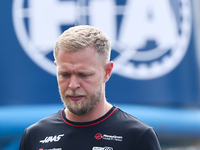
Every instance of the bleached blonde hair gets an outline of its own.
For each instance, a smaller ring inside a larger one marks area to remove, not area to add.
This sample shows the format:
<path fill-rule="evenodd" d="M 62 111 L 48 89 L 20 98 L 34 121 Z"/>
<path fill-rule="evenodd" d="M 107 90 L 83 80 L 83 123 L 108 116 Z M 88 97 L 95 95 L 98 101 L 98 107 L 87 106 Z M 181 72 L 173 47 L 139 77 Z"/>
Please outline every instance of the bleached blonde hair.
<path fill-rule="evenodd" d="M 110 59 L 111 48 L 111 44 L 109 39 L 108 36 L 96 27 L 91 26 L 87 25 L 78 25 L 80 26 L 75 26 L 70 28 L 62 33 L 58 39 L 55 45 L 54 50 L 54 55 L 55 61 L 58 52 L 61 48 L 62 46 L 62 50 L 67 51 L 76 51 L 87 48 L 87 47 L 92 46 L 94 47 L 96 51 L 99 56 L 104 56 L 106 62 L 108 62 Z"/>

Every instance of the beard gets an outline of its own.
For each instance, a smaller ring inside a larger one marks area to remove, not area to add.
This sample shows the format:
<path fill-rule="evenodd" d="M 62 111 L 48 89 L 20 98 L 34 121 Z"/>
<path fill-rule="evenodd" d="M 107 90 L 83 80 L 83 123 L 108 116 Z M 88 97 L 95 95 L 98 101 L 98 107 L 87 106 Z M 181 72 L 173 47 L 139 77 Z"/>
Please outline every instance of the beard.
<path fill-rule="evenodd" d="M 95 93 L 90 96 L 88 96 L 88 94 L 84 92 L 81 92 L 77 90 L 72 90 L 66 91 L 63 95 L 60 91 L 61 98 L 63 103 L 68 110 L 72 113 L 79 116 L 86 114 L 92 110 L 92 109 L 96 107 L 96 106 L 99 102 L 102 97 L 103 91 L 103 86 L 101 83 L 97 89 Z M 86 99 L 85 100 L 75 101 L 70 100 L 69 96 L 82 96 Z"/>

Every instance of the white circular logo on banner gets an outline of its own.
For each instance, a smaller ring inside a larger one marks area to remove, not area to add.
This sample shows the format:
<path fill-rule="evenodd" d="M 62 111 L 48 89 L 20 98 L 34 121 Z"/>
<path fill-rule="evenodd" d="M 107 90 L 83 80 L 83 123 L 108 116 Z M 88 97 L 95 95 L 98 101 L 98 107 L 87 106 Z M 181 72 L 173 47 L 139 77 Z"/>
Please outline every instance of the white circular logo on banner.
<path fill-rule="evenodd" d="M 52 54 L 53 49 L 55 42 L 60 34 L 62 33 L 61 26 L 69 27 L 78 24 L 87 24 L 98 27 L 110 37 L 112 45 L 112 50 L 116 52 L 117 56 L 113 59 L 114 63 L 114 68 L 113 73 L 132 79 L 137 79 L 144 80 L 158 78 L 168 73 L 178 66 L 187 51 L 191 35 L 192 22 L 191 11 L 191 5 L 190 0 L 161 0 L 125 0 L 101 0 L 79 1 L 69 1 L 65 0 L 61 1 L 57 0 L 13 0 L 13 21 L 16 34 L 19 41 L 22 47 L 30 58 L 39 66 L 51 74 L 56 75 L 56 69 L 52 60 L 48 58 L 48 54 Z"/>

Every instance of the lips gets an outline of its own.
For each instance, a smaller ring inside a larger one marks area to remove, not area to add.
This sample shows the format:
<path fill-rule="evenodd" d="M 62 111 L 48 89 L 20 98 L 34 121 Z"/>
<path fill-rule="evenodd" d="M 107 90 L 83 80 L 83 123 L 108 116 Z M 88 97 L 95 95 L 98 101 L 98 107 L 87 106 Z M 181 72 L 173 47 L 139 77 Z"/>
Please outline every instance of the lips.
<path fill-rule="evenodd" d="M 79 101 L 85 96 L 67 96 L 73 101 Z"/>

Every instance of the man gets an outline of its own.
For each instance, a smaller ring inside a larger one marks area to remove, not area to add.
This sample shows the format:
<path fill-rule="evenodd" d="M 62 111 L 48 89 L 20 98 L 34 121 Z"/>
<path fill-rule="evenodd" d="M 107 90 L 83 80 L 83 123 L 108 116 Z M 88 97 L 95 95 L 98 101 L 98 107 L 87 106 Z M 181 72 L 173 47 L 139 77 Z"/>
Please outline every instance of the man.
<path fill-rule="evenodd" d="M 98 28 L 85 25 L 81 26 L 75 26 L 65 31 L 58 39 L 55 46 L 54 51 L 55 64 L 57 67 L 57 79 L 59 87 L 59 91 L 63 102 L 66 108 L 53 115 L 42 120 L 26 129 L 23 135 L 20 146 L 20 150 L 101 150 L 160 150 L 158 139 L 153 129 L 132 116 L 113 106 L 106 101 L 105 92 L 105 84 L 109 79 L 111 75 L 113 67 L 113 63 L 110 59 L 110 54 L 111 50 L 109 38 L 101 31 Z"/>

